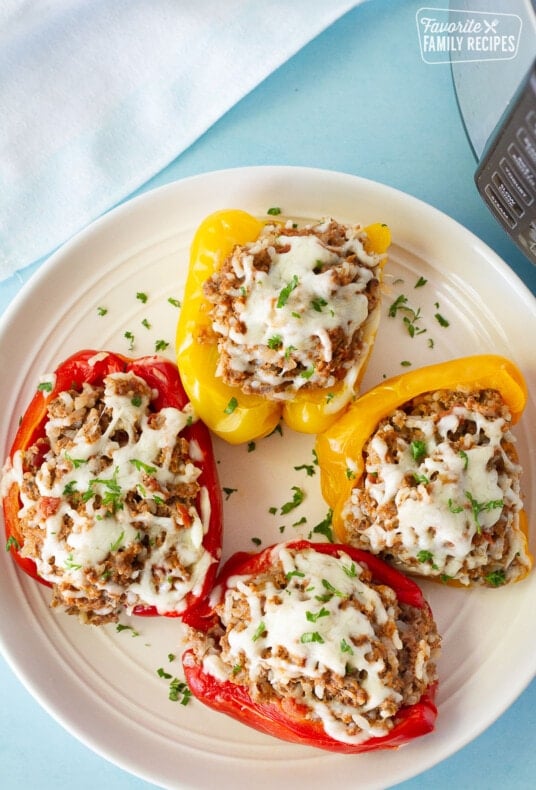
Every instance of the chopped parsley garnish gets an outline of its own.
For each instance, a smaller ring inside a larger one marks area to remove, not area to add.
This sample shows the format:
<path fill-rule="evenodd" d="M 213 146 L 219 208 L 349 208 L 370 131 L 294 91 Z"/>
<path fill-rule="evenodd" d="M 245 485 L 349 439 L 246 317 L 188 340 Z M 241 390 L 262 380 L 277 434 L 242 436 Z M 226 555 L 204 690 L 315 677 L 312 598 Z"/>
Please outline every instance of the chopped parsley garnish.
<path fill-rule="evenodd" d="M 256 537 L 252 537 L 251 540 L 254 545 L 259 546 L 261 545 L 262 541 L 260 538 Z"/>
<path fill-rule="evenodd" d="M 349 566 L 343 565 L 343 570 L 346 575 L 350 578 L 355 578 L 357 575 L 356 567 L 355 563 L 353 563 Z"/>
<path fill-rule="evenodd" d="M 450 497 L 448 500 L 448 508 L 451 513 L 456 514 L 464 511 L 464 507 L 460 505 L 456 505 Z"/>
<path fill-rule="evenodd" d="M 346 477 L 349 480 L 355 479 L 356 475 L 355 471 L 348 467 L 347 467 L 345 471 Z"/>
<path fill-rule="evenodd" d="M 415 472 L 413 474 L 414 481 L 418 484 L 421 484 L 428 485 L 430 482 L 429 478 L 426 475 Z"/>
<path fill-rule="evenodd" d="M 172 297 L 170 297 L 169 296 L 168 301 L 172 306 L 179 308 L 181 308 L 181 301 Z"/>
<path fill-rule="evenodd" d="M 152 476 L 157 470 L 157 468 L 149 465 L 142 461 L 138 459 L 130 459 L 130 461 L 138 471 L 143 471 Z"/>
<path fill-rule="evenodd" d="M 428 550 L 421 550 L 416 555 L 417 559 L 421 564 L 426 563 L 430 563 L 433 569 L 437 569 L 438 566 L 435 563 L 433 554 Z"/>
<path fill-rule="evenodd" d="M 247 452 L 249 453 L 255 451 L 256 447 L 256 442 L 254 441 L 249 441 L 247 445 Z"/>
<path fill-rule="evenodd" d="M 464 460 L 464 464 L 463 469 L 466 470 L 468 466 L 469 459 L 467 454 L 465 451 L 461 450 L 457 454 Z"/>
<path fill-rule="evenodd" d="M 16 538 L 12 535 L 7 539 L 6 543 L 5 548 L 6 551 L 10 551 L 11 549 L 12 548 L 18 551 L 20 549 L 20 545 Z"/>
<path fill-rule="evenodd" d="M 253 635 L 252 636 L 252 641 L 256 641 L 266 632 L 266 628 L 265 623 L 261 621 L 258 626 Z"/>
<path fill-rule="evenodd" d="M 506 583 L 506 575 L 504 570 L 498 570 L 491 572 L 484 577 L 486 582 L 490 585 L 494 587 L 501 586 Z"/>
<path fill-rule="evenodd" d="M 303 465 L 294 466 L 294 469 L 297 471 L 303 470 L 306 471 L 307 476 L 311 477 L 315 475 L 316 471 L 313 464 L 301 464 Z"/>
<path fill-rule="evenodd" d="M 110 545 L 110 551 L 113 552 L 118 550 L 121 546 L 124 540 L 125 533 L 122 531 L 115 542 Z"/>
<path fill-rule="evenodd" d="M 151 325 L 148 319 L 146 318 L 144 318 L 141 322 L 142 326 L 144 326 L 147 330 L 151 329 Z"/>
<path fill-rule="evenodd" d="M 169 685 L 169 691 L 168 698 L 170 701 L 177 702 L 185 706 L 189 703 L 192 693 L 185 682 L 177 678 L 173 678 Z"/>
<path fill-rule="evenodd" d="M 293 577 L 298 577 L 302 578 L 306 576 L 304 573 L 300 571 L 295 569 L 286 573 L 286 579 L 289 580 Z"/>
<path fill-rule="evenodd" d="M 296 289 L 298 285 L 298 279 L 297 275 L 293 275 L 292 279 L 290 281 L 280 292 L 278 300 L 276 304 L 276 308 L 281 308 L 285 306 L 292 291 Z"/>
<path fill-rule="evenodd" d="M 353 650 L 349 643 L 345 640 L 347 639 L 342 638 L 340 644 L 340 648 L 341 652 L 346 653 L 353 655 Z"/>
<path fill-rule="evenodd" d="M 465 496 L 469 501 L 475 522 L 477 526 L 477 531 L 481 532 L 481 526 L 479 520 L 480 513 L 486 511 L 488 512 L 494 509 L 503 508 L 504 504 L 504 499 L 496 500 L 492 500 L 485 502 L 478 502 L 470 492 L 466 491 Z"/>
<path fill-rule="evenodd" d="M 307 379 L 310 379 L 313 375 L 315 371 L 315 370 L 314 366 L 310 366 L 310 367 L 304 370 L 300 373 L 300 377 Z"/>
<path fill-rule="evenodd" d="M 82 565 L 74 561 L 72 552 L 67 557 L 64 563 L 65 568 L 71 570 L 80 570 L 82 567 Z"/>
<path fill-rule="evenodd" d="M 330 612 L 326 608 L 322 607 L 319 612 L 314 612 L 306 611 L 306 619 L 310 622 L 315 622 L 319 619 L 323 617 L 329 616 Z"/>
<path fill-rule="evenodd" d="M 281 208 L 279 207 L 271 207 L 267 210 L 267 214 L 273 216 L 277 216 L 281 214 Z"/>
<path fill-rule="evenodd" d="M 138 300 L 145 304 L 148 300 L 148 297 L 146 293 L 142 292 L 137 292 L 136 297 Z"/>
<path fill-rule="evenodd" d="M 334 539 L 332 531 L 332 518 L 333 512 L 330 508 L 327 513 L 325 518 L 315 526 L 314 526 L 310 534 L 322 534 L 330 543 L 334 543 Z"/>
<path fill-rule="evenodd" d="M 108 310 L 107 308 L 100 306 L 97 309 L 97 313 L 99 316 L 103 316 L 107 314 Z"/>
<path fill-rule="evenodd" d="M 412 363 L 408 360 L 402 360 L 400 364 L 404 367 L 410 367 Z"/>
<path fill-rule="evenodd" d="M 135 407 L 140 407 L 142 404 L 142 397 L 139 395 L 135 395 L 131 400 L 131 404 Z"/>
<path fill-rule="evenodd" d="M 138 631 L 135 630 L 132 626 L 124 624 L 118 623 L 116 626 L 116 631 L 119 633 L 125 631 L 130 631 L 132 636 L 132 637 L 136 637 L 140 635 Z"/>
<path fill-rule="evenodd" d="M 225 414 L 231 414 L 235 411 L 238 406 L 238 402 L 237 398 L 233 396 L 229 401 L 224 411 Z"/>
<path fill-rule="evenodd" d="M 416 282 L 414 286 L 414 288 L 418 288 L 422 287 L 427 283 L 427 279 L 422 276 L 420 276 Z"/>
<path fill-rule="evenodd" d="M 162 668 L 163 667 L 161 667 L 156 670 L 157 675 L 162 678 L 167 679 L 171 679 L 173 676 Z"/>
<path fill-rule="evenodd" d="M 426 456 L 426 446 L 425 441 L 415 440 L 411 442 L 410 447 L 411 455 L 413 459 L 418 462 L 424 457 Z"/>
<path fill-rule="evenodd" d="M 448 327 L 451 323 L 446 319 L 439 313 L 435 313 L 434 316 L 438 322 L 440 326 L 444 327 Z"/>
<path fill-rule="evenodd" d="M 65 486 L 63 490 L 62 495 L 67 497 L 72 495 L 76 493 L 77 481 L 75 480 L 70 480 Z"/>
<path fill-rule="evenodd" d="M 293 486 L 291 490 L 294 492 L 293 495 L 292 500 L 288 501 L 282 506 L 281 505 L 280 514 L 283 515 L 287 514 L 300 505 L 303 501 L 305 496 L 303 490 L 297 486 Z"/>
<path fill-rule="evenodd" d="M 47 392 L 51 392 L 52 390 L 52 384 L 50 381 L 47 381 L 39 383 L 37 387 L 38 391 Z"/>
<path fill-rule="evenodd" d="M 280 335 L 275 335 L 271 337 L 268 340 L 267 344 L 270 349 L 275 350 L 279 349 L 282 345 L 282 339 Z"/>
<path fill-rule="evenodd" d="M 155 342 L 155 351 L 158 352 L 166 350 L 169 346 L 169 342 L 163 339 L 157 339 Z"/>
<path fill-rule="evenodd" d="M 129 342 L 129 350 L 133 350 L 134 346 L 135 338 L 134 334 L 132 332 L 127 330 L 126 332 L 125 330 L 124 336 Z"/>
<path fill-rule="evenodd" d="M 230 496 L 234 493 L 238 491 L 238 489 L 236 488 L 227 487 L 223 487 L 223 491 L 227 500 L 228 500 Z"/>
<path fill-rule="evenodd" d="M 322 297 L 317 297 L 311 301 L 311 307 L 317 312 L 322 312 L 322 308 L 326 306 L 327 306 L 328 302 Z"/>
<path fill-rule="evenodd" d="M 324 640 L 320 633 L 316 632 L 306 632 L 301 635 L 300 641 L 305 644 L 308 643 L 318 643 L 323 644 Z"/>
<path fill-rule="evenodd" d="M 82 459 L 74 458 L 67 453 L 65 453 L 65 459 L 71 463 L 74 469 L 78 469 L 79 468 L 84 464 L 88 463 L 88 459 Z"/>

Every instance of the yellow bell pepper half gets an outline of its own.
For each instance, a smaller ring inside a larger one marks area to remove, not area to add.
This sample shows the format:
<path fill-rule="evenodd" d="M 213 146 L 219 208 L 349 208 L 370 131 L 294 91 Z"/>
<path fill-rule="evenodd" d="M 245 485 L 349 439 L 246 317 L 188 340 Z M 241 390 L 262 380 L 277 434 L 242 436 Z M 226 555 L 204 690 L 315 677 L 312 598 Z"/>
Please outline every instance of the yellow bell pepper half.
<path fill-rule="evenodd" d="M 264 437 L 273 431 L 282 417 L 293 430 L 308 433 L 317 433 L 329 427 L 337 418 L 353 397 L 364 372 L 366 359 L 359 360 L 360 371 L 350 393 L 343 382 L 331 389 L 328 398 L 325 391 L 299 393 L 292 400 L 281 402 L 270 400 L 260 395 L 245 394 L 238 388 L 227 385 L 216 375 L 218 352 L 216 342 L 201 342 L 200 336 L 210 325 L 210 304 L 203 294 L 203 284 L 219 268 L 235 246 L 255 241 L 266 223 L 242 210 L 230 209 L 216 212 L 207 217 L 198 228 L 191 247 L 189 268 L 177 330 L 176 343 L 177 362 L 184 387 L 198 415 L 214 433 L 231 444 L 238 444 Z M 390 244 L 390 232 L 386 225 L 377 223 L 363 228 L 368 237 L 364 245 L 367 252 L 383 254 Z M 275 223 L 271 216 L 269 224 Z"/>
<path fill-rule="evenodd" d="M 453 389 L 466 386 L 475 390 L 488 388 L 498 390 L 510 410 L 513 425 L 519 421 L 527 401 L 527 387 L 523 375 L 514 363 L 504 357 L 496 355 L 474 355 L 428 366 L 405 373 L 386 380 L 361 396 L 330 429 L 317 437 L 316 448 L 321 477 L 322 495 L 333 511 L 333 528 L 338 539 L 342 542 L 346 540 L 345 523 L 341 513 L 353 488 L 363 475 L 364 469 L 363 449 L 380 421 L 396 409 L 420 394 L 441 389 Z M 525 512 L 520 512 L 520 526 L 528 543 L 528 525 Z"/>

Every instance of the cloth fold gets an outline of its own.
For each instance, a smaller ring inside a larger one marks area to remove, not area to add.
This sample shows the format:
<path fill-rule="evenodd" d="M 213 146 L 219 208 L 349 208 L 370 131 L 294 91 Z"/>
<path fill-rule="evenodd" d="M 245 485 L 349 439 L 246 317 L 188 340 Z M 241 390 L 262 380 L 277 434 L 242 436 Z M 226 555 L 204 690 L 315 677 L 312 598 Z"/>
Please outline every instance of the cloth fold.
<path fill-rule="evenodd" d="M 150 0 L 53 0 L 2 0 L 0 14 L 0 280 L 51 251 L 85 225 L 130 194 L 177 157 L 229 109 L 296 52 L 361 0 L 269 0 Z"/>

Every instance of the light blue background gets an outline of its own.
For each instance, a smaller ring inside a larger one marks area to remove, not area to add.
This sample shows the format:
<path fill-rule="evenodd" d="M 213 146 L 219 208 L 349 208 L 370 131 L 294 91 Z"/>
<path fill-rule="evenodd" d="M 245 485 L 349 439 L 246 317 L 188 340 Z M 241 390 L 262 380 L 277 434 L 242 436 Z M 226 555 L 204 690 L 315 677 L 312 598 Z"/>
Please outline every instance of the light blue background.
<path fill-rule="evenodd" d="M 267 164 L 305 165 L 343 171 L 381 181 L 416 196 L 442 210 L 477 234 L 507 261 L 536 294 L 536 271 L 504 234 L 480 200 L 473 183 L 475 163 L 457 108 L 449 66 L 425 64 L 421 59 L 415 20 L 416 9 L 432 3 L 409 0 L 373 0 L 353 10 L 299 53 L 238 104 L 187 151 L 143 188 L 149 189 L 189 175 L 227 167 Z M 137 790 L 153 787 L 102 760 L 64 731 L 32 699 L 4 663 L 0 661 L 0 786 L 5 790 L 54 790 L 77 789 Z M 449 759 L 414 779 L 396 786 L 401 790 L 455 788 L 481 790 L 497 787 L 519 790 L 536 786 L 536 685 L 534 681 L 516 703 L 480 737 Z M 41 261 L 0 285 L 0 306 L 3 310 Z M 356 789 L 360 786 L 356 767 Z"/>

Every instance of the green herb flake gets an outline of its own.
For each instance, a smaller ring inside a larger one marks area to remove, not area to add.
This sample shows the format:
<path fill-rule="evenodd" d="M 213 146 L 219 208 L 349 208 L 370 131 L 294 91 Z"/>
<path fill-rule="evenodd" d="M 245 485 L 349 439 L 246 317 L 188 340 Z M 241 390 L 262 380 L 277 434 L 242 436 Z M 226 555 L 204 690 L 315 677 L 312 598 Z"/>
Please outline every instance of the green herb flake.
<path fill-rule="evenodd" d="M 266 628 L 265 623 L 261 621 L 258 626 L 253 635 L 252 636 L 252 641 L 255 642 L 266 632 Z"/>
<path fill-rule="evenodd" d="M 343 565 L 343 570 L 346 575 L 350 578 L 356 578 L 357 576 L 357 572 L 355 563 L 353 563 L 349 566 Z"/>
<path fill-rule="evenodd" d="M 429 478 L 426 475 L 415 472 L 413 474 L 414 481 L 418 484 L 428 485 L 430 482 Z"/>
<path fill-rule="evenodd" d="M 280 509 L 280 515 L 286 515 L 300 505 L 303 501 L 305 496 L 303 490 L 297 486 L 293 486 L 291 490 L 294 492 L 292 499 L 284 504 Z"/>
<path fill-rule="evenodd" d="M 136 395 L 131 399 L 131 403 L 134 407 L 139 408 L 142 404 L 142 398 L 140 395 Z"/>
<path fill-rule="evenodd" d="M 174 661 L 176 658 L 176 654 L 172 653 L 168 653 L 168 660 L 170 663 Z"/>
<path fill-rule="evenodd" d="M 345 640 L 347 639 L 342 638 L 340 644 L 340 648 L 341 652 L 346 653 L 353 655 L 353 650 L 349 643 Z"/>
<path fill-rule="evenodd" d="M 310 366 L 310 367 L 300 372 L 300 377 L 308 380 L 309 379 L 314 375 L 315 370 L 314 366 Z"/>
<path fill-rule="evenodd" d="M 144 292 L 137 292 L 136 295 L 136 299 L 145 304 L 148 300 L 148 295 Z"/>
<path fill-rule="evenodd" d="M 180 702 L 181 705 L 186 706 L 191 699 L 192 693 L 185 682 L 177 678 L 173 678 L 170 682 L 169 687 L 168 699 L 173 702 Z"/>
<path fill-rule="evenodd" d="M 237 492 L 238 490 L 237 488 L 225 487 L 223 487 L 223 491 L 225 495 L 226 500 L 228 500 L 232 494 Z"/>
<path fill-rule="evenodd" d="M 172 297 L 169 297 L 167 301 L 168 301 L 168 303 L 172 305 L 172 306 L 180 309 L 182 305 L 180 300 Z"/>
<path fill-rule="evenodd" d="M 498 570 L 491 572 L 484 577 L 487 584 L 493 587 L 498 587 L 504 585 L 506 582 L 506 575 L 504 570 Z"/>
<path fill-rule="evenodd" d="M 304 578 L 305 574 L 304 573 L 300 571 L 295 569 L 286 573 L 286 579 L 289 580 L 294 577 Z"/>
<path fill-rule="evenodd" d="M 98 316 L 102 317 L 108 313 L 108 309 L 104 307 L 100 306 L 98 307 L 97 308 L 97 312 Z"/>
<path fill-rule="evenodd" d="M 422 564 L 426 563 L 430 563 L 432 568 L 437 571 L 437 566 L 434 561 L 434 557 L 432 553 L 428 550 L 420 550 L 416 556 L 417 560 Z"/>
<path fill-rule="evenodd" d="M 281 208 L 279 207 L 271 207 L 267 210 L 267 214 L 271 216 L 277 216 L 281 214 Z"/>
<path fill-rule="evenodd" d="M 169 342 L 163 339 L 157 339 L 155 342 L 155 351 L 157 352 L 161 352 L 165 350 L 169 347 Z"/>
<path fill-rule="evenodd" d="M 171 679 L 173 676 L 162 668 L 163 667 L 161 667 L 156 670 L 156 674 L 161 678 L 166 679 Z"/>
<path fill-rule="evenodd" d="M 322 607 L 319 612 L 314 612 L 306 611 L 306 619 L 310 622 L 317 622 L 320 618 L 324 617 L 329 616 L 330 612 L 326 608 Z"/>
<path fill-rule="evenodd" d="M 419 440 L 413 440 L 410 445 L 410 450 L 413 460 L 417 462 L 423 459 L 426 455 L 426 442 Z"/>
<path fill-rule="evenodd" d="M 332 519 L 333 513 L 332 509 L 329 509 L 324 519 L 312 528 L 311 534 L 322 534 L 330 543 L 334 543 L 334 539 L 332 529 Z"/>
<path fill-rule="evenodd" d="M 117 551 L 121 546 L 123 543 L 125 535 L 124 531 L 122 531 L 115 542 L 110 545 L 110 551 L 113 552 Z"/>
<path fill-rule="evenodd" d="M 51 383 L 50 381 L 46 381 L 38 384 L 37 389 L 38 391 L 45 392 L 51 392 L 53 388 Z"/>
<path fill-rule="evenodd" d="M 155 475 L 157 468 L 149 465 L 142 461 L 138 459 L 130 459 L 130 463 L 135 467 L 137 471 L 142 471 L 150 475 Z"/>
<path fill-rule="evenodd" d="M 316 632 L 306 632 L 301 635 L 300 640 L 302 644 L 311 643 L 316 643 L 323 644 L 324 640 L 320 633 Z"/>
<path fill-rule="evenodd" d="M 229 401 L 224 411 L 225 414 L 231 414 L 235 411 L 238 406 L 238 402 L 237 398 L 233 396 Z"/>
<path fill-rule="evenodd" d="M 256 537 L 252 537 L 251 540 L 254 545 L 259 546 L 262 544 L 262 540 L 260 538 Z"/>
<path fill-rule="evenodd" d="M 275 350 L 279 349 L 282 345 L 282 339 L 280 335 L 274 335 L 268 339 L 267 344 L 270 349 Z"/>
<path fill-rule="evenodd" d="M 256 447 L 256 442 L 254 441 L 249 441 L 247 444 L 247 452 L 249 453 L 255 451 Z"/>
<path fill-rule="evenodd" d="M 128 347 L 131 352 L 134 348 L 135 338 L 134 334 L 130 331 L 129 332 L 128 330 L 124 332 L 124 337 L 129 341 L 129 345 Z"/>
<path fill-rule="evenodd" d="M 434 316 L 437 321 L 441 327 L 448 327 L 450 326 L 450 322 L 446 319 L 439 313 L 435 313 Z"/>
<path fill-rule="evenodd" d="M 20 549 L 20 545 L 16 538 L 12 535 L 6 541 L 5 549 L 8 553 L 12 548 L 17 551 Z"/>
<path fill-rule="evenodd" d="M 422 276 L 420 276 L 416 282 L 414 286 L 414 288 L 419 288 L 425 286 L 428 281 L 427 279 Z"/>
<path fill-rule="evenodd" d="M 151 325 L 148 319 L 146 318 L 144 318 L 141 322 L 142 326 L 148 330 L 152 329 L 151 328 Z"/>
<path fill-rule="evenodd" d="M 402 360 L 399 364 L 403 367 L 409 367 L 412 365 L 411 361 L 407 360 Z"/>
<path fill-rule="evenodd" d="M 297 275 L 293 275 L 290 281 L 280 292 L 278 300 L 276 304 L 276 308 L 281 308 L 286 305 L 292 291 L 296 289 L 298 285 L 298 279 Z"/>
<path fill-rule="evenodd" d="M 132 637 L 137 637 L 140 635 L 138 631 L 133 628 L 132 626 L 120 623 L 116 623 L 116 630 L 119 634 L 120 633 L 124 631 L 128 631 L 131 632 Z"/>
<path fill-rule="evenodd" d="M 453 498 L 449 498 L 448 501 L 448 508 L 451 513 L 456 514 L 464 511 L 464 507 L 460 505 L 456 505 L 452 499 Z"/>
<path fill-rule="evenodd" d="M 307 476 L 311 477 L 315 475 L 316 471 L 313 464 L 300 464 L 302 465 L 294 466 L 294 470 L 299 471 L 303 470 L 306 472 Z"/>
<path fill-rule="evenodd" d="M 317 297 L 311 301 L 311 307 L 312 307 L 314 311 L 321 313 L 323 308 L 327 306 L 328 302 L 322 297 Z"/>
<path fill-rule="evenodd" d="M 463 469 L 466 470 L 468 466 L 469 458 L 466 452 L 462 450 L 461 449 L 458 453 L 459 456 L 463 459 L 464 463 Z"/>
<path fill-rule="evenodd" d="M 67 557 L 64 563 L 65 568 L 69 570 L 79 570 L 83 567 L 82 566 L 81 564 L 74 561 L 72 552 Z"/>

